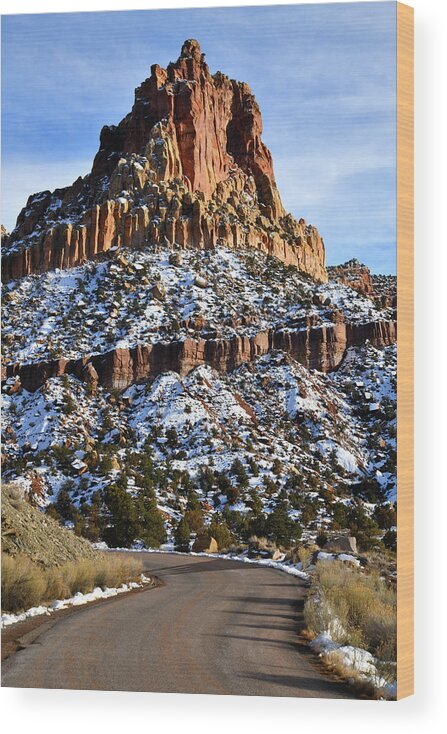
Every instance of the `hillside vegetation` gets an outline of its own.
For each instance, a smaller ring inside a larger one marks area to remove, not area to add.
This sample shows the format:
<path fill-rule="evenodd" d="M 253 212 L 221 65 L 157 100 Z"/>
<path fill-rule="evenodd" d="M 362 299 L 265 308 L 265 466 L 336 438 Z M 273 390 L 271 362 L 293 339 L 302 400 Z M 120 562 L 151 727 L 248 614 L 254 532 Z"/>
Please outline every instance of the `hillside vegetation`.
<path fill-rule="evenodd" d="M 79 592 L 85 594 L 96 588 L 115 588 L 128 581 L 139 579 L 143 565 L 138 559 L 105 555 L 95 550 L 86 539 L 80 538 L 28 503 L 13 486 L 2 487 L 2 576 L 1 581 L 2 611 L 12 613 L 21 612 L 35 606 L 69 598 Z"/>

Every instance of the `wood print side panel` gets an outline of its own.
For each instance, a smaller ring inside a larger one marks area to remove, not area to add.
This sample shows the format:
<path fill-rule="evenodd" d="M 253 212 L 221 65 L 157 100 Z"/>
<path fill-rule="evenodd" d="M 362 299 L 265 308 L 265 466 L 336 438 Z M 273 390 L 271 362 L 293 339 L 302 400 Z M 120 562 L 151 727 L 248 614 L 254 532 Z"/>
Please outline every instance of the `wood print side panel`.
<path fill-rule="evenodd" d="M 398 582 L 397 598 L 398 604 L 397 664 L 398 700 L 414 693 L 414 501 L 413 494 L 414 474 L 413 470 L 414 452 L 413 368 L 414 358 L 413 301 L 413 270 L 414 172 L 414 106 L 413 102 L 414 76 L 414 9 L 397 2 L 397 257 L 398 289 L 398 427 L 397 438 L 398 533 L 397 548 Z"/>

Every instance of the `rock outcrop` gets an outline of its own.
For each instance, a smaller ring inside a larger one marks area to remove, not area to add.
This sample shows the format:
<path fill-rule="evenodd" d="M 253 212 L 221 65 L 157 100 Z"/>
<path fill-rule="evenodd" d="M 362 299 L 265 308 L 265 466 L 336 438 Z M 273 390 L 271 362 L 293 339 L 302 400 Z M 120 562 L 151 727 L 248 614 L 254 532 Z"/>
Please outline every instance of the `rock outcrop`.
<path fill-rule="evenodd" d="M 181 247 L 213 248 L 219 245 L 257 248 L 306 273 L 316 281 L 327 281 L 324 244 L 316 229 L 284 212 L 274 175 L 271 153 L 262 141 L 262 121 L 259 107 L 247 84 L 232 80 L 220 72 L 211 75 L 197 41 L 188 40 L 183 45 L 179 59 L 164 69 L 156 64 L 151 67 L 151 75 L 136 89 L 133 110 L 116 126 L 106 126 L 101 130 L 100 143 L 90 174 L 76 180 L 71 187 L 31 195 L 4 247 L 3 278 L 7 280 L 56 268 L 72 267 L 113 248 L 128 247 L 155 247 L 160 244 L 175 244 Z"/>
<path fill-rule="evenodd" d="M 5 378 L 18 377 L 25 390 L 34 391 L 43 385 L 49 378 L 71 373 L 95 387 L 98 383 L 114 389 L 126 389 L 130 384 L 150 381 L 165 371 L 174 371 L 184 375 L 199 365 L 207 364 L 220 371 L 230 371 L 245 363 L 274 350 L 282 350 L 308 368 L 328 372 L 339 367 L 347 348 L 364 344 L 368 339 L 374 347 L 382 348 L 396 341 L 396 323 L 392 321 L 373 321 L 366 323 L 335 323 L 331 325 L 294 330 L 288 329 L 267 329 L 253 336 L 238 336 L 228 339 L 187 339 L 182 341 L 160 342 L 126 349 L 116 348 L 106 353 L 75 360 L 63 359 L 25 364 L 11 364 L 6 367 Z"/>
<path fill-rule="evenodd" d="M 350 287 L 357 292 L 365 296 L 374 296 L 374 286 L 371 274 L 369 268 L 354 258 L 341 265 L 327 267 L 329 277 L 331 281 L 337 282 Z"/>
<path fill-rule="evenodd" d="M 368 267 L 354 258 L 341 265 L 335 266 L 329 266 L 327 270 L 330 281 L 339 283 L 350 287 L 355 291 L 371 299 L 380 308 L 397 308 L 397 280 L 395 276 L 389 275 L 372 275 Z"/>

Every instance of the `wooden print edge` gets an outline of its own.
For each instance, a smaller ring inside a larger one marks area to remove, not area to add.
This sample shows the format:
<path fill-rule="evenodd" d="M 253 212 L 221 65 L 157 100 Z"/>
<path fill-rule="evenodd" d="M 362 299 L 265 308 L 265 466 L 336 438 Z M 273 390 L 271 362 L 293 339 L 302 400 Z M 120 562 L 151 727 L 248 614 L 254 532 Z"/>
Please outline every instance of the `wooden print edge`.
<path fill-rule="evenodd" d="M 413 319 L 414 287 L 413 282 L 414 268 L 414 96 L 414 11 L 412 7 L 396 2 L 397 8 L 397 245 L 398 321 L 397 416 L 397 484 L 398 488 L 397 533 L 397 563 L 398 573 L 397 596 L 397 700 L 414 694 L 414 468 L 414 409 L 413 405 L 414 379 L 414 328 Z"/>

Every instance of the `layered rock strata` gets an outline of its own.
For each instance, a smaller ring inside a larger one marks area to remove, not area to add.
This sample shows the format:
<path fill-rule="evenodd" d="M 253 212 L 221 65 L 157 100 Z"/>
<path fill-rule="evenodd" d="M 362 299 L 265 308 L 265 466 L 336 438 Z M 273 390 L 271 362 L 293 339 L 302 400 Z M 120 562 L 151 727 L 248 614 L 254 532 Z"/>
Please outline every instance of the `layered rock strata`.
<path fill-rule="evenodd" d="M 361 324 L 339 322 L 329 325 L 303 329 L 268 329 L 253 336 L 238 336 L 228 339 L 191 339 L 142 345 L 127 349 L 116 348 L 104 354 L 91 356 L 75 360 L 60 359 L 51 361 L 25 364 L 11 364 L 6 367 L 6 378 L 18 377 L 23 388 L 34 392 L 49 379 L 64 374 L 72 374 L 95 387 L 98 383 L 114 389 L 124 389 L 132 384 L 150 381 L 163 372 L 174 371 L 184 375 L 199 365 L 207 364 L 220 371 L 230 371 L 247 362 L 275 350 L 282 350 L 308 368 L 328 372 L 338 367 L 349 347 L 363 345 L 368 339 L 373 346 L 380 348 L 396 342 L 396 323 L 392 321 L 375 321 Z"/>
<path fill-rule="evenodd" d="M 324 244 L 316 228 L 285 213 L 276 184 L 271 154 L 261 139 L 262 121 L 259 107 L 247 84 L 230 79 L 220 72 L 211 75 L 197 41 L 189 40 L 184 43 L 178 60 L 164 69 L 156 64 L 151 67 L 151 75 L 135 90 L 135 101 L 131 111 L 117 126 L 106 126 L 101 131 L 99 148 L 90 173 L 67 188 L 43 192 L 30 197 L 5 245 L 3 259 L 3 278 L 8 280 L 57 268 L 73 267 L 114 247 L 147 247 L 170 244 L 182 247 L 212 248 L 219 244 L 231 247 L 255 247 L 306 273 L 316 281 L 327 281 Z"/>

